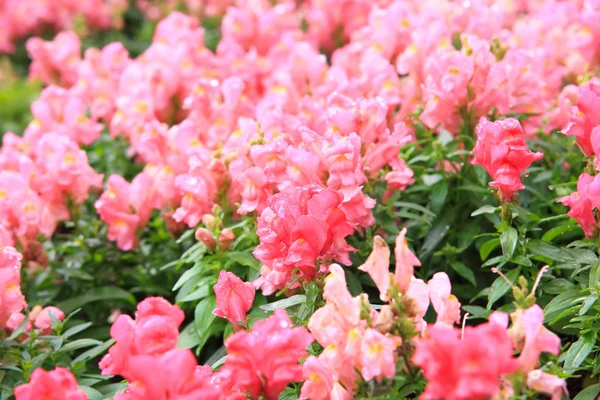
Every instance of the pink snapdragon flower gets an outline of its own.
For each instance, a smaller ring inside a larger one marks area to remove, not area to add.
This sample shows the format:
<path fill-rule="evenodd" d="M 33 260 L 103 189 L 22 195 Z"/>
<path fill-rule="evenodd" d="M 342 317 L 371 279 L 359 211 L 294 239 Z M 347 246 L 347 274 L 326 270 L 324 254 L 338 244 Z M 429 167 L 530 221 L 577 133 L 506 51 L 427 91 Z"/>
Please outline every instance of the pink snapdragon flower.
<path fill-rule="evenodd" d="M 261 276 L 257 282 L 265 294 L 270 294 L 279 289 L 283 288 L 291 282 L 293 270 L 297 268 L 305 279 L 310 280 L 317 274 L 316 262 L 335 259 L 345 264 L 350 265 L 349 253 L 353 248 L 346 243 L 345 237 L 352 234 L 354 226 L 341 208 L 344 196 L 338 192 L 315 185 L 296 188 L 293 194 L 280 193 L 270 197 L 269 206 L 260 214 L 257 232 L 260 242 L 253 254 L 262 263 Z"/>
<path fill-rule="evenodd" d="M 437 314 L 436 326 L 446 326 L 451 327 L 460 322 L 460 309 L 461 305 L 457 298 L 451 293 L 451 284 L 448 275 L 444 272 L 438 272 L 427 282 L 428 290 L 433 307 Z"/>
<path fill-rule="evenodd" d="M 564 398 L 564 396 L 568 394 L 566 381 L 558 376 L 546 373 L 539 370 L 533 370 L 528 373 L 526 383 L 528 387 L 537 391 L 551 396 L 551 400 L 560 400 Z"/>
<path fill-rule="evenodd" d="M 135 320 L 127 315 L 120 315 L 111 328 L 111 335 L 116 342 L 102 359 L 99 365 L 103 375 L 120 375 L 131 381 L 135 374 L 135 369 L 131 364 L 135 356 L 143 355 L 156 356 L 161 355 L 175 348 L 179 334 L 178 329 L 184 319 L 184 314 L 178 306 L 172 304 L 160 297 L 150 297 L 138 304 Z"/>
<path fill-rule="evenodd" d="M 20 274 L 22 255 L 13 247 L 0 245 L 0 329 L 3 328 L 13 313 L 19 313 L 26 305 L 24 296 L 21 292 L 20 283 Z"/>
<path fill-rule="evenodd" d="M 247 312 L 251 309 L 255 294 L 255 289 L 251 283 L 243 281 L 233 273 L 222 270 L 219 275 L 218 282 L 214 286 L 214 290 L 216 297 L 216 308 L 212 313 L 219 317 L 228 319 L 235 327 L 237 323 L 246 319 Z"/>
<path fill-rule="evenodd" d="M 504 201 L 510 201 L 518 190 L 525 188 L 521 181 L 521 174 L 535 161 L 540 160 L 544 154 L 540 152 L 532 153 L 526 145 L 524 132 L 519 122 L 515 119 L 511 118 L 504 120 L 492 122 L 482 118 L 476 128 L 477 136 L 477 141 L 473 151 L 474 157 L 471 164 L 480 165 L 491 175 L 493 180 L 489 185 L 498 188 Z"/>
<path fill-rule="evenodd" d="M 77 68 L 81 58 L 81 43 L 79 37 L 72 30 L 59 33 L 52 41 L 47 42 L 40 38 L 32 38 L 27 41 L 26 47 L 30 57 L 33 60 L 30 67 L 30 79 L 39 78 L 46 84 L 56 84 L 68 87 L 72 86 L 77 80 Z"/>
<path fill-rule="evenodd" d="M 279 394 L 290 382 L 297 382 L 302 380 L 302 366 L 297 362 L 307 355 L 306 348 L 314 340 L 310 333 L 303 327 L 293 328 L 291 321 L 284 310 L 277 309 L 273 315 L 264 320 L 256 322 L 251 331 L 240 331 L 227 338 L 225 344 L 228 355 L 224 365 L 217 375 L 231 373 L 235 374 L 234 390 L 241 392 L 247 392 L 253 397 L 258 397 L 262 394 L 269 400 L 276 399 Z"/>
<path fill-rule="evenodd" d="M 452 400 L 468 399 L 473 400 L 483 400 L 492 397 L 499 389 L 500 377 L 518 371 L 519 363 L 512 357 L 513 347 L 509 336 L 505 328 L 493 321 L 473 327 L 466 327 L 462 340 L 460 330 L 435 327 L 429 328 L 425 337 L 418 340 L 416 349 L 412 361 L 423 369 L 424 375 L 429 382 L 423 394 L 423 399 L 437 399 L 442 398 Z"/>
<path fill-rule="evenodd" d="M 397 237 L 395 241 L 395 250 L 394 250 L 396 261 L 396 266 L 394 280 L 401 292 L 406 292 L 409 288 L 412 279 L 414 275 L 414 266 L 421 266 L 421 263 L 408 247 L 408 243 L 405 237 L 408 229 L 404 228 Z"/>
<path fill-rule="evenodd" d="M 114 400 L 151 400 L 180 399 L 222 399 L 222 391 L 210 381 L 210 372 L 206 375 L 199 367 L 193 354 L 190 349 L 172 349 L 163 354 L 157 355 L 138 355 L 131 357 L 130 362 L 131 369 L 128 386 L 125 392 L 117 394 Z"/>
<path fill-rule="evenodd" d="M 600 125 L 600 117 L 598 116 L 600 112 L 600 79 L 594 78 L 584 85 L 580 86 L 577 98 L 577 105 L 571 108 L 571 114 L 569 122 L 562 132 L 566 135 L 575 136 L 585 154 L 589 156 L 594 154 L 598 154 L 594 151 L 599 147 L 597 143 L 599 138 L 598 135 L 592 135 L 593 130 Z"/>
<path fill-rule="evenodd" d="M 56 367 L 53 371 L 48 371 L 38 368 L 32 373 L 30 382 L 16 387 L 14 390 L 16 400 L 37 400 L 41 399 L 56 400 L 88 400 L 87 394 L 78 388 L 76 379 L 69 370 L 61 367 Z"/>
<path fill-rule="evenodd" d="M 594 183 L 598 180 L 587 173 L 582 173 L 578 178 L 577 187 L 577 191 L 561 198 L 557 201 L 571 208 L 567 214 L 577 220 L 587 237 L 591 237 L 598 231 L 598 224 L 594 212 L 595 205 L 592 202 L 592 197 L 596 192 L 593 188 L 599 185 Z"/>

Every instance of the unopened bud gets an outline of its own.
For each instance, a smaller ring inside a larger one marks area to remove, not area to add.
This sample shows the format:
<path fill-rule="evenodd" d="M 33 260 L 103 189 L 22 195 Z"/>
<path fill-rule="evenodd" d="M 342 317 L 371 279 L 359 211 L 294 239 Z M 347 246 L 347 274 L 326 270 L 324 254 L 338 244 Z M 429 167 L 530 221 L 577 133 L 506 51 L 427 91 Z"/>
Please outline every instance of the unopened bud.
<path fill-rule="evenodd" d="M 202 218 L 202 222 L 210 231 L 214 231 L 216 227 L 216 223 L 217 223 L 216 219 L 213 215 L 209 214 L 205 214 Z"/>
<path fill-rule="evenodd" d="M 385 334 L 389 333 L 392 328 L 393 323 L 394 315 L 391 305 L 384 305 L 381 309 L 378 315 L 375 323 L 375 327 L 380 333 Z"/>
<path fill-rule="evenodd" d="M 207 248 L 213 251 L 216 247 L 216 242 L 214 238 L 209 230 L 205 228 L 198 228 L 195 234 L 195 238 L 199 241 L 202 241 Z"/>
<path fill-rule="evenodd" d="M 235 238 L 235 234 L 234 233 L 230 228 L 224 228 L 218 238 L 219 249 L 224 250 L 228 250 L 230 247 Z"/>

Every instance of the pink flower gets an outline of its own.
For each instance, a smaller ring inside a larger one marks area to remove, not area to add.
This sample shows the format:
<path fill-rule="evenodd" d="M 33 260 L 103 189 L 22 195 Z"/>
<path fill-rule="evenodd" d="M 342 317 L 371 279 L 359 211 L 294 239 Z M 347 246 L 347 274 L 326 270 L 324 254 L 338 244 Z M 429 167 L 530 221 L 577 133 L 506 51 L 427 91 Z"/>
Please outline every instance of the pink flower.
<path fill-rule="evenodd" d="M 396 368 L 394 356 L 396 345 L 393 339 L 384 335 L 377 331 L 369 328 L 365 332 L 361 345 L 360 353 L 361 363 L 362 364 L 361 373 L 364 379 L 368 381 L 376 378 L 379 382 L 383 376 L 391 380 L 395 374 Z"/>
<path fill-rule="evenodd" d="M 368 273 L 375 283 L 380 293 L 380 299 L 383 301 L 387 301 L 388 297 L 387 293 L 389 288 L 390 280 L 389 262 L 390 252 L 388 245 L 382 237 L 375 235 L 373 242 L 373 249 L 366 261 L 359 269 Z"/>
<path fill-rule="evenodd" d="M 133 372 L 131 365 L 132 357 L 139 355 L 150 355 L 154 356 L 163 354 L 176 347 L 179 333 L 178 329 L 184 319 L 184 315 L 180 308 L 159 297 L 150 297 L 138 304 L 135 320 L 126 315 L 120 315 L 111 328 L 111 336 L 117 343 L 111 347 L 99 364 L 103 375 L 121 375 L 129 380 Z"/>
<path fill-rule="evenodd" d="M 414 274 L 414 267 L 422 265 L 418 259 L 411 251 L 408 247 L 408 243 L 405 238 L 407 230 L 405 227 L 397 237 L 395 243 L 395 250 L 396 266 L 394 280 L 401 292 L 407 292 Z"/>
<path fill-rule="evenodd" d="M 131 400 L 150 400 L 179 399 L 184 400 L 201 399 L 213 399 L 217 400 L 222 398 L 221 390 L 210 382 L 210 371 L 208 375 L 201 370 L 198 374 L 198 365 L 192 352 L 187 349 L 173 349 L 165 353 L 157 356 L 145 355 L 137 355 L 132 357 L 130 361 L 131 369 L 128 388 L 122 398 L 117 395 L 116 399 Z"/>
<path fill-rule="evenodd" d="M 12 314 L 20 312 L 26 304 L 20 286 L 20 273 L 22 256 L 14 247 L 4 246 L 0 246 L 0 328 L 3 328 Z"/>
<path fill-rule="evenodd" d="M 45 330 L 51 328 L 52 324 L 52 320 L 51 313 L 55 320 L 62 321 L 65 317 L 64 312 L 56 307 L 48 306 L 43 309 L 37 316 L 34 321 L 35 328 Z"/>
<path fill-rule="evenodd" d="M 521 175 L 533 162 L 542 158 L 544 153 L 531 153 L 525 142 L 525 135 L 518 121 L 512 118 L 499 121 L 491 122 L 482 117 L 476 129 L 477 135 L 477 141 L 473 151 L 474 157 L 471 164 L 480 165 L 491 175 L 493 180 L 489 185 L 499 189 L 504 201 L 510 201 L 514 196 L 515 192 L 524 188 L 521 179 Z"/>
<path fill-rule="evenodd" d="M 30 79 L 39 78 L 46 84 L 62 84 L 67 87 L 75 83 L 77 76 L 77 66 L 81 58 L 81 44 L 78 36 L 74 32 L 69 31 L 59 33 L 52 41 L 46 42 L 39 38 L 32 38 L 27 41 L 26 46 L 28 52 L 33 61 L 30 67 Z"/>
<path fill-rule="evenodd" d="M 461 399 L 478 400 L 484 400 L 489 398 L 499 390 L 500 377 L 515 372 L 519 367 L 518 362 L 512 357 L 513 349 L 511 341 L 505 329 L 497 324 L 489 322 L 475 327 L 465 327 L 464 339 L 460 338 L 461 333 L 459 329 L 453 329 L 433 327 L 428 329 L 426 336 L 418 340 L 416 350 L 412 359 L 413 363 L 421 367 L 428 383 L 423 395 L 423 399 L 440 399 L 457 400 Z"/>
<path fill-rule="evenodd" d="M 314 400 L 326 400 L 330 399 L 331 392 L 336 382 L 337 374 L 332 370 L 320 359 L 313 356 L 309 356 L 303 365 L 303 370 L 305 382 L 303 384 L 300 398 Z"/>
<path fill-rule="evenodd" d="M 303 327 L 292 328 L 292 323 L 284 310 L 277 309 L 273 315 L 264 320 L 256 322 L 251 331 L 240 331 L 227 338 L 225 344 L 228 355 L 224 365 L 219 372 L 230 371 L 235 374 L 235 389 L 240 392 L 247 392 L 255 398 L 262 394 L 269 400 L 276 399 L 280 392 L 291 382 L 297 382 L 302 380 L 302 366 L 297 362 L 307 355 L 306 347 L 312 343 L 313 339 L 309 332 Z"/>
<path fill-rule="evenodd" d="M 214 287 L 214 291 L 216 296 L 216 308 L 212 313 L 221 318 L 227 318 L 235 327 L 237 322 L 245 320 L 247 312 L 251 309 L 255 294 L 255 290 L 252 284 L 248 282 L 244 282 L 233 273 L 222 270 L 219 275 L 218 282 Z"/>
<path fill-rule="evenodd" d="M 341 208 L 343 197 L 339 192 L 313 185 L 296 188 L 293 194 L 279 193 L 269 199 L 268 207 L 264 209 L 259 218 L 257 232 L 260 242 L 253 254 L 262 263 L 261 276 L 257 282 L 265 294 L 269 294 L 288 285 L 292 279 L 292 270 L 298 269 L 303 278 L 310 280 L 317 274 L 316 260 L 328 261 L 334 259 L 349 265 L 349 252 L 355 250 L 345 242 L 345 237 L 351 234 L 354 226 Z"/>
<path fill-rule="evenodd" d="M 551 396 L 551 400 L 561 400 L 566 395 L 568 395 L 566 381 L 555 375 L 545 373 L 540 370 L 531 370 L 527 376 L 527 387 L 548 395 Z"/>
<path fill-rule="evenodd" d="M 41 399 L 56 400 L 87 400 L 88 398 L 85 392 L 78 389 L 77 382 L 75 378 L 69 370 L 57 366 L 53 371 L 46 371 L 40 368 L 37 369 L 33 372 L 29 383 L 18 386 L 14 389 L 16 400 L 37 400 Z"/>
<path fill-rule="evenodd" d="M 594 214 L 594 206 L 592 202 L 592 197 L 596 191 L 592 188 L 598 185 L 592 185 L 597 179 L 586 173 L 582 173 L 578 178 L 577 191 L 567 196 L 560 198 L 558 201 L 571 208 L 567 215 L 577 220 L 587 237 L 592 237 L 598 229 L 596 218 Z"/>
<path fill-rule="evenodd" d="M 558 336 L 546 329 L 543 325 L 544 316 L 543 311 L 539 305 L 536 304 L 525 310 L 517 310 L 511 316 L 513 324 L 509 332 L 517 349 L 521 351 L 519 358 L 521 369 L 525 372 L 530 372 L 537 366 L 541 352 L 546 352 L 557 355 L 560 351 L 560 340 Z"/>
<path fill-rule="evenodd" d="M 451 284 L 449 278 L 445 272 L 438 272 L 427 282 L 428 289 L 432 304 L 437 314 L 436 325 L 447 326 L 451 327 L 455 324 L 460 323 L 460 304 L 455 296 L 451 294 Z"/>
<path fill-rule="evenodd" d="M 575 136 L 578 142 L 586 155 L 596 154 L 594 151 L 594 144 L 591 137 L 592 131 L 595 127 L 600 126 L 600 117 L 598 117 L 600 106 L 600 80 L 595 78 L 579 88 L 578 101 L 576 106 L 571 109 L 571 116 L 569 122 L 563 131 L 564 135 Z"/>

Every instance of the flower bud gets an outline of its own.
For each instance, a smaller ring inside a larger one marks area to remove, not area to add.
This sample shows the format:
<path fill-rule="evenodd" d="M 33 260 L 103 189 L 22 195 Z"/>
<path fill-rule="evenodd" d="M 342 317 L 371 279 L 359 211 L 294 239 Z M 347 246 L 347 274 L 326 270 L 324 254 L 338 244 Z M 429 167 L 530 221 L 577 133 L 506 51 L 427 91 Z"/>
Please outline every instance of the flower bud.
<path fill-rule="evenodd" d="M 216 242 L 214 238 L 209 230 L 205 228 L 198 228 L 195 234 L 195 236 L 196 240 L 201 241 L 203 242 L 208 249 L 213 250 L 216 248 Z"/>
<path fill-rule="evenodd" d="M 230 228 L 224 228 L 218 238 L 219 249 L 224 250 L 228 250 L 230 247 L 235 238 L 235 234 L 234 233 Z"/>
<path fill-rule="evenodd" d="M 384 305 L 381 309 L 379 313 L 375 322 L 375 327 L 380 333 L 385 334 L 389 333 L 392 328 L 394 316 L 393 310 L 390 305 Z"/>
<path fill-rule="evenodd" d="M 209 214 L 205 214 L 202 218 L 202 222 L 210 231 L 214 231 L 216 227 L 216 223 L 217 223 L 216 219 L 213 215 Z"/>

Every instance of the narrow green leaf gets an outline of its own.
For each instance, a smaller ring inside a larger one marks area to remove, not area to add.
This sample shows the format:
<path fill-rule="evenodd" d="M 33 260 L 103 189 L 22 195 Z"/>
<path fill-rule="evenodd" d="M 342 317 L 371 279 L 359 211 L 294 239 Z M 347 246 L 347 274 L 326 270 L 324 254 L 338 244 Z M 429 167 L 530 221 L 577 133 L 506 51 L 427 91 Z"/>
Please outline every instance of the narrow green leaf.
<path fill-rule="evenodd" d="M 564 369 L 574 369 L 580 366 L 589 354 L 590 354 L 594 347 L 596 336 L 596 331 L 582 335 L 577 342 L 573 343 L 565 355 Z"/>
<path fill-rule="evenodd" d="M 194 319 L 195 326 L 199 336 L 200 340 L 200 348 L 204 342 L 205 343 L 208 337 L 211 333 L 210 329 L 212 325 L 216 318 L 213 312 L 216 306 L 216 300 L 214 296 L 211 296 L 206 298 L 199 302 L 195 310 Z"/>
<path fill-rule="evenodd" d="M 516 228 L 510 227 L 501 233 L 500 241 L 503 253 L 509 260 L 513 255 L 517 246 L 518 234 Z"/>
<path fill-rule="evenodd" d="M 123 300 L 131 304 L 135 304 L 136 301 L 133 295 L 127 291 L 118 287 L 110 286 L 103 287 L 95 288 L 89 290 L 83 295 L 73 297 L 57 304 L 56 306 L 61 309 L 64 313 L 68 313 L 88 303 L 103 300 Z"/>
<path fill-rule="evenodd" d="M 103 400 L 104 396 L 98 391 L 90 387 L 86 386 L 78 386 L 79 389 L 87 394 L 88 400 Z"/>
<path fill-rule="evenodd" d="M 271 303 L 260 306 L 260 309 L 267 311 L 273 311 L 277 309 L 281 309 L 288 308 L 295 305 L 303 303 L 307 300 L 305 295 L 297 294 L 299 295 L 294 295 L 288 298 L 284 299 Z"/>
<path fill-rule="evenodd" d="M 499 211 L 500 207 L 495 207 L 491 205 L 485 205 L 475 210 L 472 214 L 471 212 L 471 217 L 474 217 L 483 214 L 494 214 L 498 209 Z"/>
<path fill-rule="evenodd" d="M 479 250 L 481 260 L 483 261 L 487 259 L 492 251 L 497 247 L 500 245 L 500 240 L 499 238 L 495 238 L 488 241 L 481 246 Z"/>
<path fill-rule="evenodd" d="M 257 270 L 260 268 L 260 262 L 252 255 L 251 251 L 235 251 L 231 252 L 228 252 L 227 255 L 229 258 L 244 266 Z"/>
<path fill-rule="evenodd" d="M 544 316 L 545 314 L 544 323 L 553 323 L 557 316 L 565 310 L 573 306 L 573 301 L 577 298 L 581 296 L 581 292 L 577 289 L 573 289 L 561 293 L 549 302 L 546 306 L 544 310 Z"/>
<path fill-rule="evenodd" d="M 589 386 L 576 395 L 573 399 L 574 400 L 595 400 L 596 398 L 600 393 L 600 384 L 595 384 L 590 386 Z"/>
<path fill-rule="evenodd" d="M 66 339 L 74 335 L 83 331 L 88 328 L 92 325 L 92 322 L 88 322 L 78 325 L 74 326 L 69 329 L 62 334 L 62 337 Z"/>
<path fill-rule="evenodd" d="M 79 339 L 66 344 L 60 348 L 61 353 L 62 352 L 66 352 L 75 350 L 86 347 L 102 345 L 104 343 L 102 342 L 97 340 L 91 339 Z"/>
<path fill-rule="evenodd" d="M 498 277 L 492 284 L 488 297 L 487 309 L 491 309 L 492 305 L 505 294 L 509 291 L 510 285 L 505 281 L 503 277 Z M 518 266 L 515 270 L 510 271 L 505 274 L 508 279 L 514 284 L 520 274 L 521 268 Z"/>
<path fill-rule="evenodd" d="M 452 268 L 454 270 L 461 276 L 470 282 L 473 286 L 477 285 L 475 276 L 474 272 L 470 269 L 463 263 L 459 261 L 455 261 L 457 262 L 452 262 L 450 265 Z"/>

